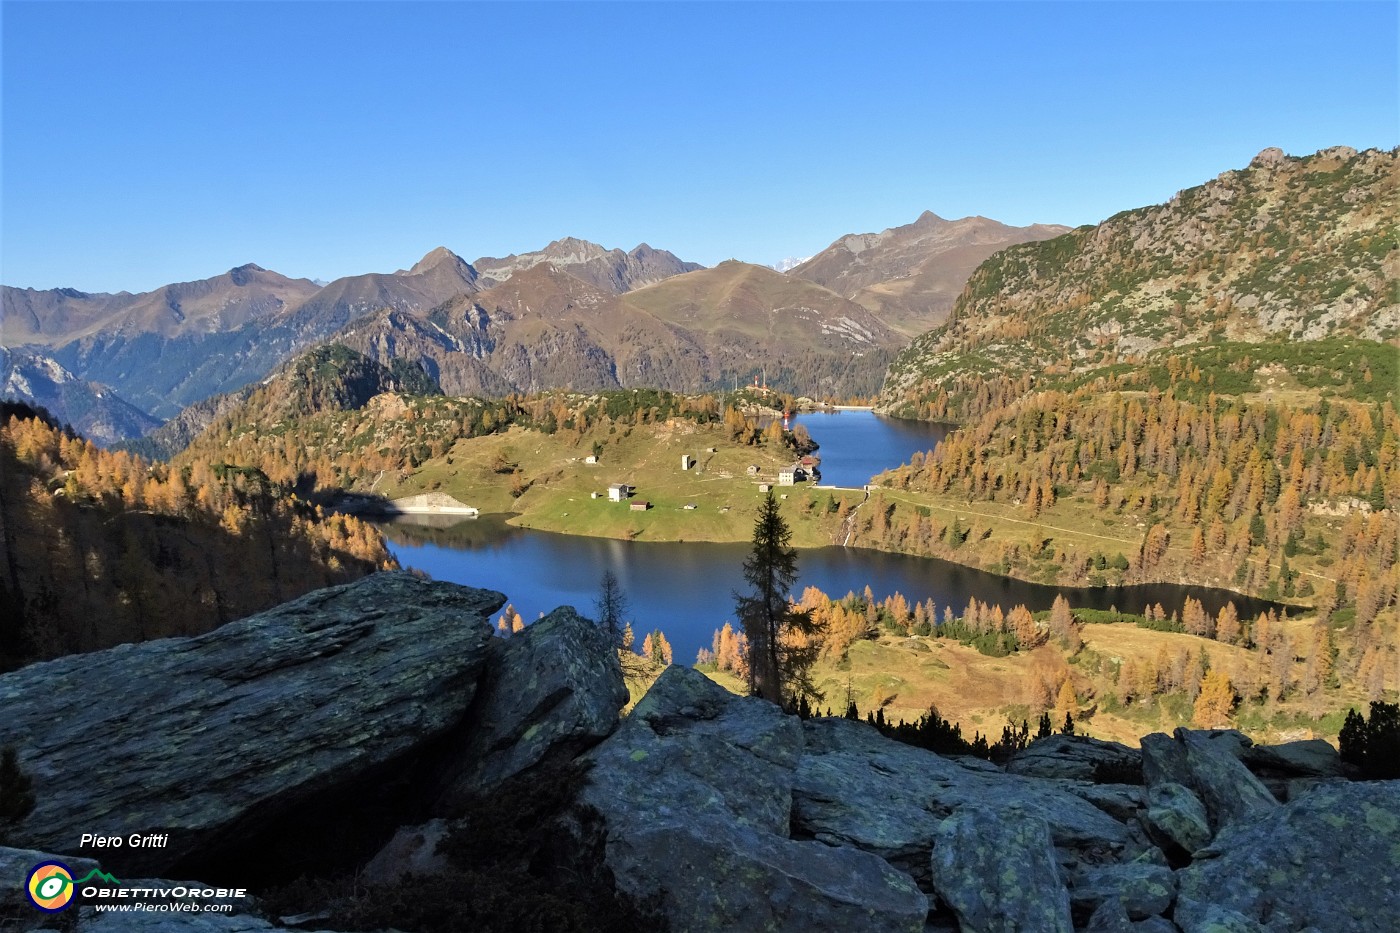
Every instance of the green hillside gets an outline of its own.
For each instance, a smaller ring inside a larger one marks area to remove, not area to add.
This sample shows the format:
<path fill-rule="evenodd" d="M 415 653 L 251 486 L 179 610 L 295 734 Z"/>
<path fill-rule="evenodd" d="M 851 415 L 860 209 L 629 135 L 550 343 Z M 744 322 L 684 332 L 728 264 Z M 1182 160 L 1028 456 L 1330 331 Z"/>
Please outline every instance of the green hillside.
<path fill-rule="evenodd" d="M 918 418 L 969 415 L 967 398 L 984 379 L 1032 377 L 1038 384 L 1083 381 L 1085 373 L 1157 370 L 1176 365 L 1200 368 L 1206 391 L 1218 380 L 1222 391 L 1250 391 L 1249 365 L 1275 365 L 1287 369 L 1299 358 L 1315 388 L 1345 389 L 1351 373 L 1367 384 L 1352 395 L 1375 397 L 1393 389 L 1391 352 L 1378 346 L 1400 335 L 1400 162 L 1395 151 L 1356 151 L 1340 146 L 1298 159 L 1267 149 L 1246 167 L 1180 193 L 1165 204 L 1125 211 L 1094 227 L 1084 227 L 1055 239 L 1010 247 L 980 265 L 957 302 L 950 323 L 921 337 L 892 364 L 880 399 L 884 410 Z M 1296 344 L 1332 338 L 1361 341 L 1350 348 L 1335 343 L 1318 354 L 1295 349 Z M 1244 344 L 1271 344 L 1257 353 L 1240 349 Z"/>

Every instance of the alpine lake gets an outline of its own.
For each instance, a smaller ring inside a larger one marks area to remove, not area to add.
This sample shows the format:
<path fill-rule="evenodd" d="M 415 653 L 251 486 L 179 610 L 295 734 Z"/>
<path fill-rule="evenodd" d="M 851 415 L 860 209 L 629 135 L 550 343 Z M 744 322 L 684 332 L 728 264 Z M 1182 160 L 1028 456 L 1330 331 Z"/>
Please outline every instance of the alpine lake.
<path fill-rule="evenodd" d="M 508 525 L 509 515 L 485 515 L 475 518 L 413 515 L 381 523 L 392 553 L 405 568 L 418 568 L 436 579 L 501 591 L 527 622 L 561 605 L 571 605 L 584 615 L 592 615 L 602 575 L 611 568 L 625 591 L 638 644 L 654 628 L 665 632 L 678 663 L 692 663 L 699 649 L 710 646 L 714 631 L 734 617 L 734 593 L 743 589 L 742 564 L 749 551 L 748 543 L 643 542 L 545 532 Z M 1049 608 L 1057 595 L 1064 594 L 1073 607 L 1141 612 L 1154 603 L 1178 613 L 1189 596 L 1200 600 L 1210 613 L 1233 601 L 1242 617 L 1252 616 L 1275 604 L 1221 589 L 1163 584 L 1091 588 L 1046 586 L 995 575 L 944 560 L 830 545 L 798 551 L 799 579 L 793 595 L 812 585 L 836 599 L 869 586 L 878 600 L 899 591 L 911 602 L 933 599 L 940 614 L 950 604 L 958 614 L 971 598 L 1008 609 L 1022 603 L 1033 611 Z M 794 421 L 805 426 L 820 446 L 822 484 L 859 488 L 880 472 L 907 462 L 914 452 L 931 450 L 951 427 L 944 425 L 885 418 L 864 409 L 799 414 Z"/>

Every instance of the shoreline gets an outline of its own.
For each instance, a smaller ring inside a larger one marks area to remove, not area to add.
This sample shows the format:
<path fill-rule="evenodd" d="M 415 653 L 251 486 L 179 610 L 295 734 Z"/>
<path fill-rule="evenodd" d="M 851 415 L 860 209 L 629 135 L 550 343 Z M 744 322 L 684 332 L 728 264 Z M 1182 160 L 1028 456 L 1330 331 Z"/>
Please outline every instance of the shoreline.
<path fill-rule="evenodd" d="M 802 551 L 814 551 L 829 548 L 933 561 L 968 570 L 996 579 L 1056 590 L 1078 590 L 1097 593 L 1118 592 L 1144 587 L 1163 586 L 1190 588 L 1237 597 L 1239 601 L 1248 601 L 1268 604 L 1285 609 L 1291 617 L 1314 611 L 1314 607 L 1308 604 L 1244 593 L 1229 587 L 1205 582 L 1162 578 L 1092 587 L 1086 580 L 1071 580 L 1049 583 L 1023 575 L 992 570 L 972 563 L 938 555 L 920 554 L 860 545 L 843 544 L 829 540 L 820 544 L 804 543 L 792 545 L 799 551 L 799 564 Z M 537 533 L 600 540 L 633 542 L 641 544 L 745 544 L 749 538 L 701 539 L 672 537 L 658 538 L 598 534 L 541 527 L 514 521 L 525 516 L 520 513 L 506 512 L 502 513 L 483 513 L 478 517 L 488 520 L 495 520 L 510 527 Z"/>

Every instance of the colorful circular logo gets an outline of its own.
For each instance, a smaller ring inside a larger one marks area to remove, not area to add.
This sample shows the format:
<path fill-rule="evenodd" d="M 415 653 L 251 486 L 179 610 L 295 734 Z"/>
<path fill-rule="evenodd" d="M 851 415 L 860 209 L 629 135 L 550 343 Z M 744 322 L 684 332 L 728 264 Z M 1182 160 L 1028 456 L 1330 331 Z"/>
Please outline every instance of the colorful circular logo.
<path fill-rule="evenodd" d="M 71 870 L 61 862 L 47 861 L 36 865 L 29 874 L 26 886 L 27 895 L 35 907 L 39 910 L 52 913 L 61 911 L 70 906 L 74 895 L 74 883 Z"/>

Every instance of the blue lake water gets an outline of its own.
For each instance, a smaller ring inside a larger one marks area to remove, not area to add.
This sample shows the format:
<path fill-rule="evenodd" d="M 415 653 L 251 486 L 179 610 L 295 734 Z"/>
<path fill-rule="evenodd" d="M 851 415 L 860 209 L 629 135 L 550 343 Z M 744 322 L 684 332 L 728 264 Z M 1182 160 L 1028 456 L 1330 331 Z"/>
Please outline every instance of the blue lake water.
<path fill-rule="evenodd" d="M 821 483 L 847 487 L 862 487 L 875 475 L 909 461 L 913 453 L 931 451 L 953 426 L 943 424 L 886 418 L 867 411 L 840 411 L 798 414 L 793 420 L 805 427 L 819 445 Z"/>
<path fill-rule="evenodd" d="M 629 599 L 638 642 L 650 629 L 663 629 L 675 650 L 675 661 L 692 663 L 699 648 L 709 646 L 714 630 L 733 618 L 734 591 L 743 587 L 741 568 L 748 544 L 634 542 L 532 531 L 505 524 L 508 516 L 488 516 L 449 524 L 441 518 L 399 520 L 382 525 L 393 553 L 404 566 L 420 568 L 434 578 L 502 591 L 527 621 L 558 606 L 570 605 L 591 616 L 601 576 L 611 568 Z M 1034 610 L 1047 609 L 1061 592 L 1077 607 L 1138 611 L 1159 602 L 1169 611 L 1180 609 L 1188 595 L 1200 599 L 1211 612 L 1233 600 L 1243 617 L 1256 614 L 1270 604 L 1221 590 L 1165 585 L 1106 588 L 1063 588 L 1027 583 L 936 559 L 833 546 L 799 551 L 798 593 L 810 584 L 835 597 L 870 586 L 878 599 L 898 591 L 911 601 L 933 599 L 940 614 L 946 604 L 960 613 L 971 597 L 1009 609 L 1020 603 Z M 914 451 L 931 449 L 947 428 L 880 418 L 866 411 L 798 416 L 821 446 L 823 482 L 846 486 L 861 486 L 877 473 L 906 461 Z"/>

